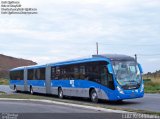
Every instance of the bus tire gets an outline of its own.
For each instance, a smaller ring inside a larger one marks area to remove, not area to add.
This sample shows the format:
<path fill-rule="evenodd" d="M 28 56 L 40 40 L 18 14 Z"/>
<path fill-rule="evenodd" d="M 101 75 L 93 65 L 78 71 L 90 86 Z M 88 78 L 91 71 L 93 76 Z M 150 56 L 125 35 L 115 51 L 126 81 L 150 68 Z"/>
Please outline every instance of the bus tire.
<path fill-rule="evenodd" d="M 34 91 L 33 93 L 33 89 L 31 85 L 30 88 L 30 94 L 33 95 Z"/>
<path fill-rule="evenodd" d="M 118 100 L 115 102 L 119 103 L 123 103 L 123 100 Z"/>
<path fill-rule="evenodd" d="M 63 92 L 62 88 L 58 88 L 58 97 L 61 99 L 63 99 Z"/>
<path fill-rule="evenodd" d="M 93 103 L 97 103 L 98 101 L 98 97 L 97 93 L 95 89 L 92 89 L 90 93 L 90 98 Z"/>
<path fill-rule="evenodd" d="M 17 92 L 18 92 L 16 85 L 14 85 L 14 91 Z"/>

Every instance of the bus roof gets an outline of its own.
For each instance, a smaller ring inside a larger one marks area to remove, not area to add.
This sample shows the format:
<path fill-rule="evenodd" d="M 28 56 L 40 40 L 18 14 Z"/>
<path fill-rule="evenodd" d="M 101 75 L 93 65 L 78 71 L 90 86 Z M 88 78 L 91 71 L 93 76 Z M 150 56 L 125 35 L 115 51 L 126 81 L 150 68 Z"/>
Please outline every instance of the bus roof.
<path fill-rule="evenodd" d="M 38 65 L 24 66 L 11 69 L 10 71 L 19 70 L 27 69 L 40 68 L 44 68 L 46 65 L 51 66 L 58 66 L 63 65 L 74 64 L 87 62 L 98 61 L 105 61 L 109 62 L 113 60 L 134 60 L 134 58 L 126 55 L 116 54 L 103 54 L 101 55 L 92 55 L 92 57 L 88 58 L 82 58 L 70 60 L 59 62 L 51 63 L 43 65 Z"/>
<path fill-rule="evenodd" d="M 43 68 L 47 65 L 31 65 L 29 66 L 23 66 L 11 69 L 10 71 L 20 70 L 27 69 L 39 68 Z"/>
<path fill-rule="evenodd" d="M 109 60 L 103 57 L 94 57 L 96 58 L 92 57 L 90 58 L 86 58 L 73 60 L 63 61 L 64 62 L 51 63 L 48 65 L 52 66 L 65 65 L 70 64 L 74 64 L 87 62 L 100 61 L 106 61 L 111 62 Z"/>
<path fill-rule="evenodd" d="M 106 58 L 112 61 L 115 60 L 135 60 L 133 57 L 121 54 L 104 54 L 100 55 L 91 55 L 94 57 L 101 57 Z"/>
<path fill-rule="evenodd" d="M 38 65 L 24 66 L 11 69 L 10 71 L 21 70 L 26 69 L 41 68 L 42 68 L 48 65 L 49 66 L 56 66 L 65 65 L 74 64 L 87 62 L 98 61 L 106 61 L 110 62 L 108 59 L 104 58 L 100 57 L 102 58 L 94 58 L 90 57 L 92 58 L 88 58 L 78 59 L 70 60 L 59 62 L 51 63 L 43 65 Z"/>

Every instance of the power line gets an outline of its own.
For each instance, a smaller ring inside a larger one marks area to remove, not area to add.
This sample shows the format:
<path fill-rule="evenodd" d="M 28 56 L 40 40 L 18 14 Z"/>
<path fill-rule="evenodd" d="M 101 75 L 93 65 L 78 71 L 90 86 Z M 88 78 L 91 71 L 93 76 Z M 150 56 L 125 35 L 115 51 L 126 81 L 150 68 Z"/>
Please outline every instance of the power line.
<path fill-rule="evenodd" d="M 160 56 L 160 54 L 138 54 L 136 55 L 143 56 Z"/>
<path fill-rule="evenodd" d="M 147 54 L 139 53 L 141 54 L 137 53 L 137 55 L 141 57 L 142 56 L 160 56 L 160 54 L 159 53 Z M 135 45 L 140 46 L 150 46 L 154 44 L 152 44 L 148 45 L 150 44 L 143 44 L 145 45 L 139 44 L 128 44 L 131 46 L 132 45 L 133 46 L 137 46 Z M 96 42 L 96 50 L 98 55 L 99 51 L 99 46 L 98 48 L 99 42 Z M 109 44 L 104 43 L 102 44 L 100 42 L 100 45 L 111 45 L 113 46 L 113 44 Z M 125 46 L 127 44 L 114 44 L 115 45 L 121 45 Z M 160 44 L 155 44 L 158 45 Z"/>
<path fill-rule="evenodd" d="M 105 43 L 98 43 L 101 45 L 111 45 L 115 46 L 113 45 L 124 46 L 160 46 L 160 44 L 117 44 Z"/>

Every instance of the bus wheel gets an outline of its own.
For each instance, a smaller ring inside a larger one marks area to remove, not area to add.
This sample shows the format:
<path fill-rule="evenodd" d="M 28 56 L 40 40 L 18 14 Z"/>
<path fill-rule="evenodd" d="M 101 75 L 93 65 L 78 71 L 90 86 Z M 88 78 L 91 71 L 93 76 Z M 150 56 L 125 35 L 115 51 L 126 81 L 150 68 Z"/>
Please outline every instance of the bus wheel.
<path fill-rule="evenodd" d="M 97 93 L 95 89 L 92 89 L 90 93 L 90 98 L 92 102 L 97 103 L 98 101 L 98 97 Z"/>
<path fill-rule="evenodd" d="M 61 100 L 63 97 L 63 92 L 62 88 L 59 88 L 58 91 L 58 96 Z"/>
<path fill-rule="evenodd" d="M 17 89 L 16 85 L 14 85 L 14 91 L 17 92 L 18 92 Z"/>
<path fill-rule="evenodd" d="M 30 87 L 30 95 L 31 93 L 33 96 L 34 91 L 33 93 L 33 89 L 34 88 Z"/>
<path fill-rule="evenodd" d="M 123 100 L 118 100 L 115 102 L 119 103 L 123 103 Z"/>

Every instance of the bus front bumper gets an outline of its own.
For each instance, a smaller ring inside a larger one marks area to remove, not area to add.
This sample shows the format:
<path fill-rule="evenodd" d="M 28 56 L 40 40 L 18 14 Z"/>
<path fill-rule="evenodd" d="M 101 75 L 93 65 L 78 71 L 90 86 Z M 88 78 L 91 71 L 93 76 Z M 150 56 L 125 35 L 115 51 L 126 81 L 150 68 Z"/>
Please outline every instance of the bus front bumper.
<path fill-rule="evenodd" d="M 109 100 L 114 101 L 123 100 L 128 99 L 141 98 L 144 96 L 144 91 L 142 92 L 140 92 L 136 90 L 128 90 L 124 91 L 124 93 L 119 93 L 117 90 L 117 92 L 113 94 L 114 93 L 111 94 L 110 92 L 109 96 L 108 94 Z"/>

